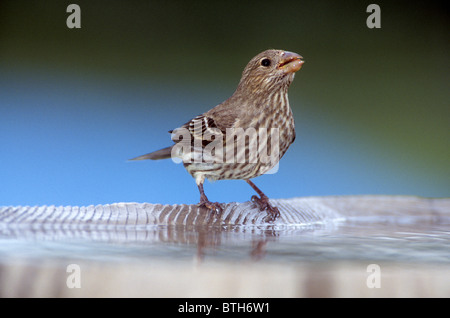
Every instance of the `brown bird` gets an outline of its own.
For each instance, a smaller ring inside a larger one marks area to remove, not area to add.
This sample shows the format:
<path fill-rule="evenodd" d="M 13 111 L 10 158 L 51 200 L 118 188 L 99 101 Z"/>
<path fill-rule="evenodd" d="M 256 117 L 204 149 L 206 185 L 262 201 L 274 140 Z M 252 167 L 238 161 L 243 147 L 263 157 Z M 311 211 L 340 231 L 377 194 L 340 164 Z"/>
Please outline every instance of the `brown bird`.
<path fill-rule="evenodd" d="M 206 178 L 212 181 L 228 179 L 244 179 L 260 196 L 252 196 L 252 200 L 260 209 L 268 212 L 267 220 L 271 221 L 280 215 L 279 209 L 269 204 L 269 199 L 250 179 L 266 173 L 276 166 L 295 138 L 294 120 L 288 99 L 288 89 L 294 78 L 295 72 L 301 68 L 304 62 L 302 57 L 296 53 L 280 50 L 267 50 L 252 58 L 245 68 L 238 86 L 233 95 L 222 103 L 208 111 L 194 118 L 182 126 L 171 131 L 174 145 L 130 160 L 150 159 L 154 160 L 171 158 L 175 160 L 182 160 L 187 171 L 194 177 L 200 192 L 200 201 L 198 205 L 216 211 L 222 211 L 221 205 L 216 202 L 210 202 L 204 192 L 203 185 Z"/>

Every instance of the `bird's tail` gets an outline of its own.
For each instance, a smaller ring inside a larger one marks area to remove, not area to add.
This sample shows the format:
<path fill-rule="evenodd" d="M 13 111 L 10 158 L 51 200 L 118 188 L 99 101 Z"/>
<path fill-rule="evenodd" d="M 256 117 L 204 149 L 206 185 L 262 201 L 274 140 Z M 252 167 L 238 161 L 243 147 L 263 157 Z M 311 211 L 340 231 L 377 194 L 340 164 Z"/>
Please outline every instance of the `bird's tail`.
<path fill-rule="evenodd" d="M 165 148 L 143 155 L 130 159 L 131 160 L 142 160 L 149 159 L 153 160 L 166 159 L 171 158 L 171 154 L 173 146 L 172 146 Z"/>

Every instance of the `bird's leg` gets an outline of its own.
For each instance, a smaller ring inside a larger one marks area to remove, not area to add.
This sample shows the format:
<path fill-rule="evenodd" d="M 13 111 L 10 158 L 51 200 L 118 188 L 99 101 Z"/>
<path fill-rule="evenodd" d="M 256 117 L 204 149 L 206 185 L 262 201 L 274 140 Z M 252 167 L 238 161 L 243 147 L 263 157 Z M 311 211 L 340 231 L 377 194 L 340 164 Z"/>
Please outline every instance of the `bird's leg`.
<path fill-rule="evenodd" d="M 200 194 L 200 201 L 198 204 L 199 207 L 205 207 L 215 212 L 220 213 L 223 211 L 223 210 L 220 204 L 216 202 L 210 202 L 204 192 L 203 185 L 203 183 L 199 183 L 198 186 L 198 187 Z"/>
<path fill-rule="evenodd" d="M 269 202 L 269 198 L 251 181 L 248 179 L 245 181 L 258 193 L 259 197 L 258 198 L 255 194 L 251 197 L 251 201 L 257 205 L 259 207 L 260 211 L 262 211 L 266 210 L 268 213 L 268 219 L 269 221 L 273 221 L 278 217 L 280 216 L 280 213 L 277 207 L 272 206 Z"/>

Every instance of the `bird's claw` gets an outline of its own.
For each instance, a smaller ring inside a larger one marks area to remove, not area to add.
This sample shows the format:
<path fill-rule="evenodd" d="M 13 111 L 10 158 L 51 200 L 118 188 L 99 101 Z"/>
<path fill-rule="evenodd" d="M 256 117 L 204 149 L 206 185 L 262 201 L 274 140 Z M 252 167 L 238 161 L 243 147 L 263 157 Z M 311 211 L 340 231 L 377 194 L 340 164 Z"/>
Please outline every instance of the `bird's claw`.
<path fill-rule="evenodd" d="M 280 212 L 278 208 L 273 206 L 269 203 L 269 198 L 266 196 L 259 197 L 255 195 L 251 196 L 251 201 L 258 206 L 260 211 L 267 211 L 268 215 L 267 213 L 266 219 L 267 221 L 272 222 L 276 220 L 276 218 L 280 216 Z"/>
<path fill-rule="evenodd" d="M 211 202 L 207 200 L 203 200 L 205 201 L 201 201 L 198 205 L 200 207 L 204 207 L 216 213 L 222 213 L 223 211 L 223 209 L 220 203 L 216 202 Z"/>

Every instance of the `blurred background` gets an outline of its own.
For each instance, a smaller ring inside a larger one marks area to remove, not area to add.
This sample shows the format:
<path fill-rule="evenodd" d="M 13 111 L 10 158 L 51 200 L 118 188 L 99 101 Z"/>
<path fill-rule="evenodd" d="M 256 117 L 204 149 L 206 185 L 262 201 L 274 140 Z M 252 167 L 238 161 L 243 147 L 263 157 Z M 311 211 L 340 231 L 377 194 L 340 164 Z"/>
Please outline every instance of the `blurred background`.
<path fill-rule="evenodd" d="M 364 194 L 395 194 L 440 197 L 450 195 L 450 60 L 450 22 L 448 5 L 443 1 L 412 2 L 408 1 L 231 1 L 98 1 L 2 0 L 0 7 L 0 205 L 86 205 L 118 202 L 197 203 L 200 198 L 194 180 L 183 168 L 170 160 L 131 162 L 127 159 L 171 145 L 169 131 L 225 100 L 234 92 L 244 67 L 253 56 L 268 48 L 286 49 L 301 54 L 307 62 L 297 74 L 289 92 L 291 106 L 295 114 L 297 139 L 282 160 L 277 174 L 261 176 L 253 181 L 271 198 L 306 196 Z M 247 201 L 254 192 L 245 182 L 232 180 L 205 184 L 206 193 L 212 202 Z M 366 24 L 368 5 L 374 2 L 381 7 L 381 29 L 369 29 Z M 66 7 L 73 2 L 81 7 L 81 29 L 68 29 Z"/>

